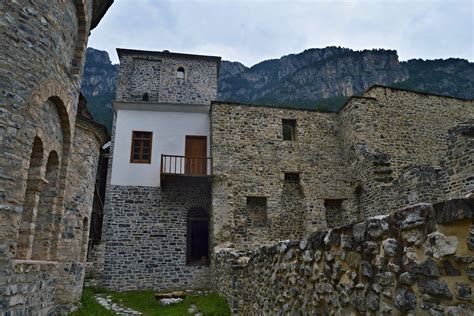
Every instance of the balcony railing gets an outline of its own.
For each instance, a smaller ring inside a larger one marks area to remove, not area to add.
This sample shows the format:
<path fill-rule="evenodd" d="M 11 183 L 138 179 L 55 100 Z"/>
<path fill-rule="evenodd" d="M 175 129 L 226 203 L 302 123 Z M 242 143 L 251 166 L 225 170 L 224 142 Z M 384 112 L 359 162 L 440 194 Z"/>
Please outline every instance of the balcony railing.
<path fill-rule="evenodd" d="M 194 157 L 190 156 L 168 155 L 161 155 L 161 175 L 171 175 L 194 176 L 211 176 L 211 157 Z"/>

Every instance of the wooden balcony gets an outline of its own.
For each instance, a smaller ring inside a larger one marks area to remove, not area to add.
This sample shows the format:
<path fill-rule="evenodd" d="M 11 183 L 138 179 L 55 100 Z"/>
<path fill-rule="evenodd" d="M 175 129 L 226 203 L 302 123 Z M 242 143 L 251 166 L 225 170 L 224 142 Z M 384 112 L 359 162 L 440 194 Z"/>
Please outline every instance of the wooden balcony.
<path fill-rule="evenodd" d="M 210 183 L 212 178 L 211 169 L 211 157 L 196 157 L 190 156 L 168 155 L 161 154 L 161 165 L 160 170 L 161 186 L 164 187 L 171 183 L 187 184 L 191 184 L 191 185 L 203 183 L 203 182 Z"/>

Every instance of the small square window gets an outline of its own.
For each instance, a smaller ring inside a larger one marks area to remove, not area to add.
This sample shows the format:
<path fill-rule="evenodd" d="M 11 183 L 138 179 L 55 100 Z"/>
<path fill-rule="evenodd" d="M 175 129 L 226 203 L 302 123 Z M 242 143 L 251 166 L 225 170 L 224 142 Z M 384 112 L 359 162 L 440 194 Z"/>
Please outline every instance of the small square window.
<path fill-rule="evenodd" d="M 247 197 L 247 209 L 249 213 L 251 222 L 252 222 L 252 226 L 257 227 L 261 227 L 266 225 L 267 221 L 267 197 Z"/>
<path fill-rule="evenodd" d="M 137 131 L 133 131 L 132 134 L 131 156 L 130 161 L 132 163 L 151 163 L 152 138 L 152 132 Z"/>
<path fill-rule="evenodd" d="M 285 182 L 290 183 L 299 183 L 300 180 L 299 173 L 285 173 Z"/>
<path fill-rule="evenodd" d="M 282 120 L 283 134 L 283 140 L 288 141 L 295 141 L 296 139 L 296 120 L 294 119 L 284 119 Z"/>

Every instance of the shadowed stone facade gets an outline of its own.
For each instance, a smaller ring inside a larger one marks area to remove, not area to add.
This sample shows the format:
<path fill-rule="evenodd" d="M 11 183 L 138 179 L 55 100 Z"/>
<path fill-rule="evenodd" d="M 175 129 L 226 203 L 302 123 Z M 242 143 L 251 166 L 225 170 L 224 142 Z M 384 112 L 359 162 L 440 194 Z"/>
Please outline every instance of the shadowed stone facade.
<path fill-rule="evenodd" d="M 52 314 L 57 306 L 69 306 L 78 300 L 82 291 L 82 280 L 85 262 L 79 256 L 83 243 L 83 231 L 88 232 L 88 227 L 83 228 L 83 219 L 90 216 L 91 206 L 87 198 L 90 189 L 94 187 L 95 169 L 94 165 L 100 143 L 106 139 L 102 129 L 92 123 L 81 123 L 82 114 L 77 112 L 85 49 L 90 30 L 95 26 L 112 2 L 95 0 L 79 1 L 3 1 L 0 5 L 2 31 L 0 37 L 0 102 L 1 106 L 0 131 L 2 141 L 0 163 L 0 312 L 24 315 L 32 314 L 41 315 Z M 74 168 L 87 172 L 74 174 L 74 185 L 83 189 L 84 201 L 71 196 L 69 189 L 69 177 Z"/>

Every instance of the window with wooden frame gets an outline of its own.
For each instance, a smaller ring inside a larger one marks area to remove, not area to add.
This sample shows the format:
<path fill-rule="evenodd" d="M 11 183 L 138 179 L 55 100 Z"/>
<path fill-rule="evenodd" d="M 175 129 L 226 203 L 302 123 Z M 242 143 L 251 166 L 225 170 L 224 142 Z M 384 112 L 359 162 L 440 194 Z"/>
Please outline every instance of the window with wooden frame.
<path fill-rule="evenodd" d="M 132 138 L 131 153 L 130 162 L 132 163 L 151 163 L 152 141 L 152 132 L 138 131 L 132 131 Z"/>
<path fill-rule="evenodd" d="M 283 135 L 283 140 L 288 141 L 295 141 L 296 139 L 296 120 L 294 119 L 282 119 Z"/>

